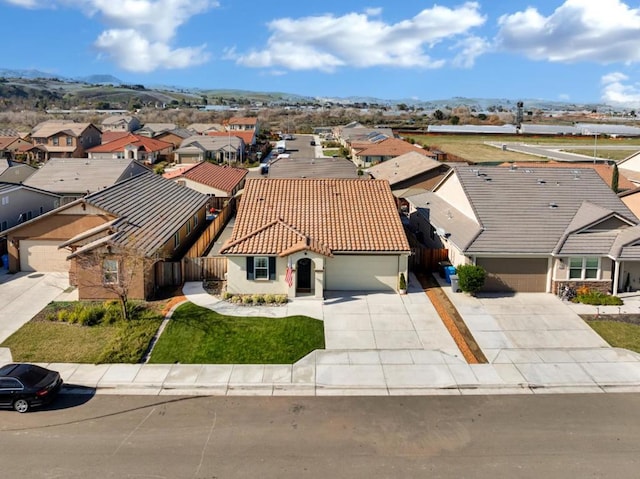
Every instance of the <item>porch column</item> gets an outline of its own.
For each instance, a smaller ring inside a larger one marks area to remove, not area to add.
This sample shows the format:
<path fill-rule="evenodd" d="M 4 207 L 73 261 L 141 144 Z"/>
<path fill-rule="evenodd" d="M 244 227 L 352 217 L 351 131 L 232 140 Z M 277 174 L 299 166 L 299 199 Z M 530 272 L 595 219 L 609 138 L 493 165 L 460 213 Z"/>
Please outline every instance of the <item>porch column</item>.
<path fill-rule="evenodd" d="M 612 294 L 616 295 L 619 291 L 619 286 L 620 268 L 620 264 L 618 260 L 614 260 L 614 272 L 612 290 Z"/>
<path fill-rule="evenodd" d="M 324 283 L 324 266 L 322 269 L 316 268 L 314 276 L 315 277 L 314 286 L 314 297 L 318 299 L 323 299 L 324 297 L 323 293 Z"/>

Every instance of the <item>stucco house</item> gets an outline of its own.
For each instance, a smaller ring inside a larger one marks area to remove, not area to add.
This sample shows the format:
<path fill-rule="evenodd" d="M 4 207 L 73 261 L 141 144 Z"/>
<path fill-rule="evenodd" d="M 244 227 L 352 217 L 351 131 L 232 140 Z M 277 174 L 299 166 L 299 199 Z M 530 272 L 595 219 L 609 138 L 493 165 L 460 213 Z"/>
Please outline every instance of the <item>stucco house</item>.
<path fill-rule="evenodd" d="M 151 299 L 156 289 L 156 276 L 160 262 L 178 260 L 195 241 L 204 227 L 208 197 L 196 191 L 182 187 L 151 172 L 145 172 L 44 214 L 37 218 L 1 233 L 8 238 L 9 272 L 26 271 L 58 271 L 70 273 L 70 283 L 77 286 L 80 299 L 109 299 L 115 297 L 112 287 L 113 282 L 131 278 L 129 298 L 134 299 Z M 167 207 L 169 197 L 172 207 Z"/>
<path fill-rule="evenodd" d="M 475 264 L 482 266 L 488 273 L 485 291 L 556 292 L 564 285 L 579 286 L 583 285 L 605 292 L 618 292 L 623 288 L 628 273 L 633 289 L 640 288 L 640 233 L 639 220 L 593 169 L 460 166 L 454 166 L 443 180 L 430 192 L 408 197 L 410 225 L 429 247 L 449 249 L 449 258 L 454 265 Z"/>
<path fill-rule="evenodd" d="M 127 135 L 106 143 L 91 148 L 87 152 L 89 159 L 101 160 L 122 159 L 135 160 L 149 164 L 153 164 L 169 157 L 174 148 L 172 143 L 129 133 Z"/>
<path fill-rule="evenodd" d="M 18 136 L 0 136 L 0 159 L 5 159 L 12 160 L 17 158 L 21 153 L 21 149 L 32 147 L 31 143 Z"/>
<path fill-rule="evenodd" d="M 351 149 L 354 163 L 359 166 L 366 167 L 380 163 L 411 152 L 430 157 L 436 156 L 427 150 L 398 138 L 387 138 L 377 142 L 366 145 L 361 145 L 356 148 L 353 144 Z"/>
<path fill-rule="evenodd" d="M 108 115 L 102 122 L 102 131 L 104 132 L 108 131 L 113 132 L 133 132 L 141 127 L 141 122 L 137 117 L 129 115 Z"/>
<path fill-rule="evenodd" d="M 48 121 L 36 126 L 31 133 L 31 140 L 34 145 L 31 149 L 34 148 L 43 154 L 45 162 L 51 157 L 78 158 L 85 157 L 87 150 L 101 143 L 101 131 L 94 125 L 90 123 L 76 123 L 65 121 Z M 33 152 L 37 156 L 39 152 Z"/>
<path fill-rule="evenodd" d="M 217 137 L 201 135 L 197 135 L 187 138 L 182 142 L 180 147 L 174 151 L 174 162 L 180 164 L 204 162 L 202 161 L 211 160 L 220 163 L 233 163 L 244 157 L 244 142 L 239 138 L 232 135 L 226 135 L 223 137 Z"/>
<path fill-rule="evenodd" d="M 128 159 L 94 160 L 86 158 L 53 158 L 25 180 L 24 185 L 55 193 L 61 196 L 61 205 L 88 194 L 108 187 L 118 182 L 150 170 L 146 166 L 134 160 Z"/>
<path fill-rule="evenodd" d="M 407 275 L 408 259 L 410 248 L 388 182 L 380 180 L 338 179 L 258 179 L 247 179 L 231 237 L 222 247 L 220 252 L 228 257 L 227 290 L 234 293 L 286 294 L 290 297 L 309 295 L 322 299 L 325 290 L 354 291 L 397 291 L 400 272 Z"/>
<path fill-rule="evenodd" d="M 0 231 L 4 231 L 14 226 L 32 219 L 56 208 L 60 205 L 60 196 L 56 194 L 19 184 L 0 182 Z"/>
<path fill-rule="evenodd" d="M 367 169 L 366 172 L 371 178 L 388 180 L 395 197 L 404 197 L 409 193 L 415 191 L 419 192 L 430 190 L 442 180 L 450 168 L 447 164 L 434 160 L 433 158 L 414 151 L 410 151 L 392 159 L 375 165 Z"/>
<path fill-rule="evenodd" d="M 201 162 L 187 167 L 168 172 L 163 175 L 165 178 L 170 179 L 180 185 L 188 187 L 205 194 L 220 198 L 230 198 L 234 196 L 243 188 L 248 171 L 247 169 L 231 167 L 227 165 L 218 165 L 208 162 Z"/>

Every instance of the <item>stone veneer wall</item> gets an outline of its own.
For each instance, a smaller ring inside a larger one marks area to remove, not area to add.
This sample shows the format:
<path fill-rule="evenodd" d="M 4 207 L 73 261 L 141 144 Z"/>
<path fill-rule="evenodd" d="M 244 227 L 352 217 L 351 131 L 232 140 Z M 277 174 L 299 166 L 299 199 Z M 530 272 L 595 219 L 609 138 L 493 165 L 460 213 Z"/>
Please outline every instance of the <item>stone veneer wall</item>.
<path fill-rule="evenodd" d="M 552 293 L 557 295 L 562 287 L 566 284 L 576 290 L 582 286 L 587 286 L 590 290 L 594 290 L 599 291 L 605 294 L 610 294 L 612 286 L 612 281 L 608 280 L 602 281 L 588 281 L 573 280 L 569 281 L 553 281 L 552 289 Z"/>

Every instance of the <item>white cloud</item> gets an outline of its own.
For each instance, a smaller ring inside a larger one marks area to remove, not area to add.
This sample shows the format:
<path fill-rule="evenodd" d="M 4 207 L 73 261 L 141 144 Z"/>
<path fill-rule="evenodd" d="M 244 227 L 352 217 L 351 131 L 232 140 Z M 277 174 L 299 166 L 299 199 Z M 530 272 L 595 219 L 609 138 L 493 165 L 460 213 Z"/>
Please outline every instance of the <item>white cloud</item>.
<path fill-rule="evenodd" d="M 486 19 L 479 11 L 480 5 L 476 2 L 468 2 L 454 9 L 436 5 L 430 9 L 425 9 L 412 18 L 393 24 L 386 23 L 378 17 L 379 11 L 370 9 L 363 13 L 351 13 L 338 17 L 329 14 L 296 19 L 288 18 L 277 19 L 267 24 L 271 34 L 265 49 L 239 54 L 232 50 L 227 58 L 233 58 L 241 65 L 263 68 L 278 67 L 290 70 L 320 70 L 330 72 L 342 67 L 365 68 L 379 66 L 434 68 L 442 67 L 447 61 L 433 58 L 425 51 L 439 43 L 466 36 L 470 30 L 483 24 Z M 467 48 L 466 58 L 457 63 L 468 64 L 474 62 L 474 51 L 479 53 L 481 49 L 474 50 L 472 41 L 462 48 Z"/>
<path fill-rule="evenodd" d="M 603 85 L 602 100 L 606 103 L 611 105 L 634 108 L 640 108 L 640 84 L 636 83 L 628 83 L 629 77 L 621 72 L 613 72 L 602 77 L 601 81 Z"/>
<path fill-rule="evenodd" d="M 193 17 L 219 5 L 218 0 L 34 0 L 3 0 L 15 5 L 30 8 L 62 6 L 79 9 L 86 15 L 97 19 L 107 27 L 99 36 L 94 45 L 99 52 L 125 70 L 140 72 L 149 72 L 159 69 L 178 69 L 206 62 L 210 58 L 204 46 L 172 47 L 178 29 Z"/>
<path fill-rule="evenodd" d="M 461 41 L 456 44 L 455 48 L 462 50 L 456 55 L 452 61 L 452 65 L 463 68 L 469 68 L 473 67 L 476 58 L 482 55 L 490 49 L 490 45 L 485 39 L 473 36 L 471 36 L 461 40 Z"/>
<path fill-rule="evenodd" d="M 209 59 L 209 55 L 205 50 L 205 46 L 171 49 L 166 43 L 150 41 L 136 30 L 112 29 L 104 32 L 100 35 L 95 44 L 98 49 L 106 53 L 124 70 L 147 73 L 159 69 L 179 69 L 204 63 Z"/>
<path fill-rule="evenodd" d="M 640 33 L 640 9 L 632 8 L 621 0 L 567 0 L 550 15 L 545 17 L 534 7 L 513 14 L 501 16 L 498 22 L 500 27 L 497 43 L 501 49 L 521 53 L 533 59 L 560 62 L 592 61 L 605 64 L 615 62 L 635 62 L 640 60 L 640 51 L 637 40 Z"/>

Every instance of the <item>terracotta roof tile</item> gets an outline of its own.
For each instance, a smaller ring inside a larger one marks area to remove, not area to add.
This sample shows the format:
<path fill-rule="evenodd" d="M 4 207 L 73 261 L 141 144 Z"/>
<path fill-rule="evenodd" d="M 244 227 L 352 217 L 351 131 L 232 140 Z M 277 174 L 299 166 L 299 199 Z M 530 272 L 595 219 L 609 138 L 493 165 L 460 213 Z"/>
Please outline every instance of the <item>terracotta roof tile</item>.
<path fill-rule="evenodd" d="M 213 131 L 207 132 L 206 136 L 219 137 L 228 137 L 228 136 L 241 138 L 245 144 L 248 145 L 252 143 L 254 138 L 255 132 L 254 130 L 246 131 L 241 131 L 235 130 L 237 131 L 223 132 Z"/>
<path fill-rule="evenodd" d="M 334 179 L 263 179 L 247 179 L 231 238 L 220 251 L 226 254 L 271 254 L 286 255 L 299 250 L 308 249 L 328 256 L 333 252 L 387 252 L 408 251 L 409 247 L 388 182 L 383 180 Z"/>
<path fill-rule="evenodd" d="M 395 138 L 388 138 L 358 152 L 358 156 L 390 156 L 394 157 L 411 152 L 417 152 L 427 156 L 433 156 L 429 151 L 411 144 L 403 140 Z"/>
<path fill-rule="evenodd" d="M 182 170 L 179 175 L 174 175 L 170 178 L 174 179 L 178 177 L 182 177 L 211 187 L 231 193 L 236 186 L 243 180 L 248 173 L 246 169 L 218 165 L 208 162 L 202 162 Z"/>
<path fill-rule="evenodd" d="M 167 149 L 173 149 L 173 144 L 163 141 L 154 139 L 139 135 L 130 134 L 110 142 L 99 145 L 88 150 L 87 151 L 91 153 L 103 153 L 124 151 L 125 147 L 132 145 L 142 147 L 148 152 L 161 151 Z"/>

